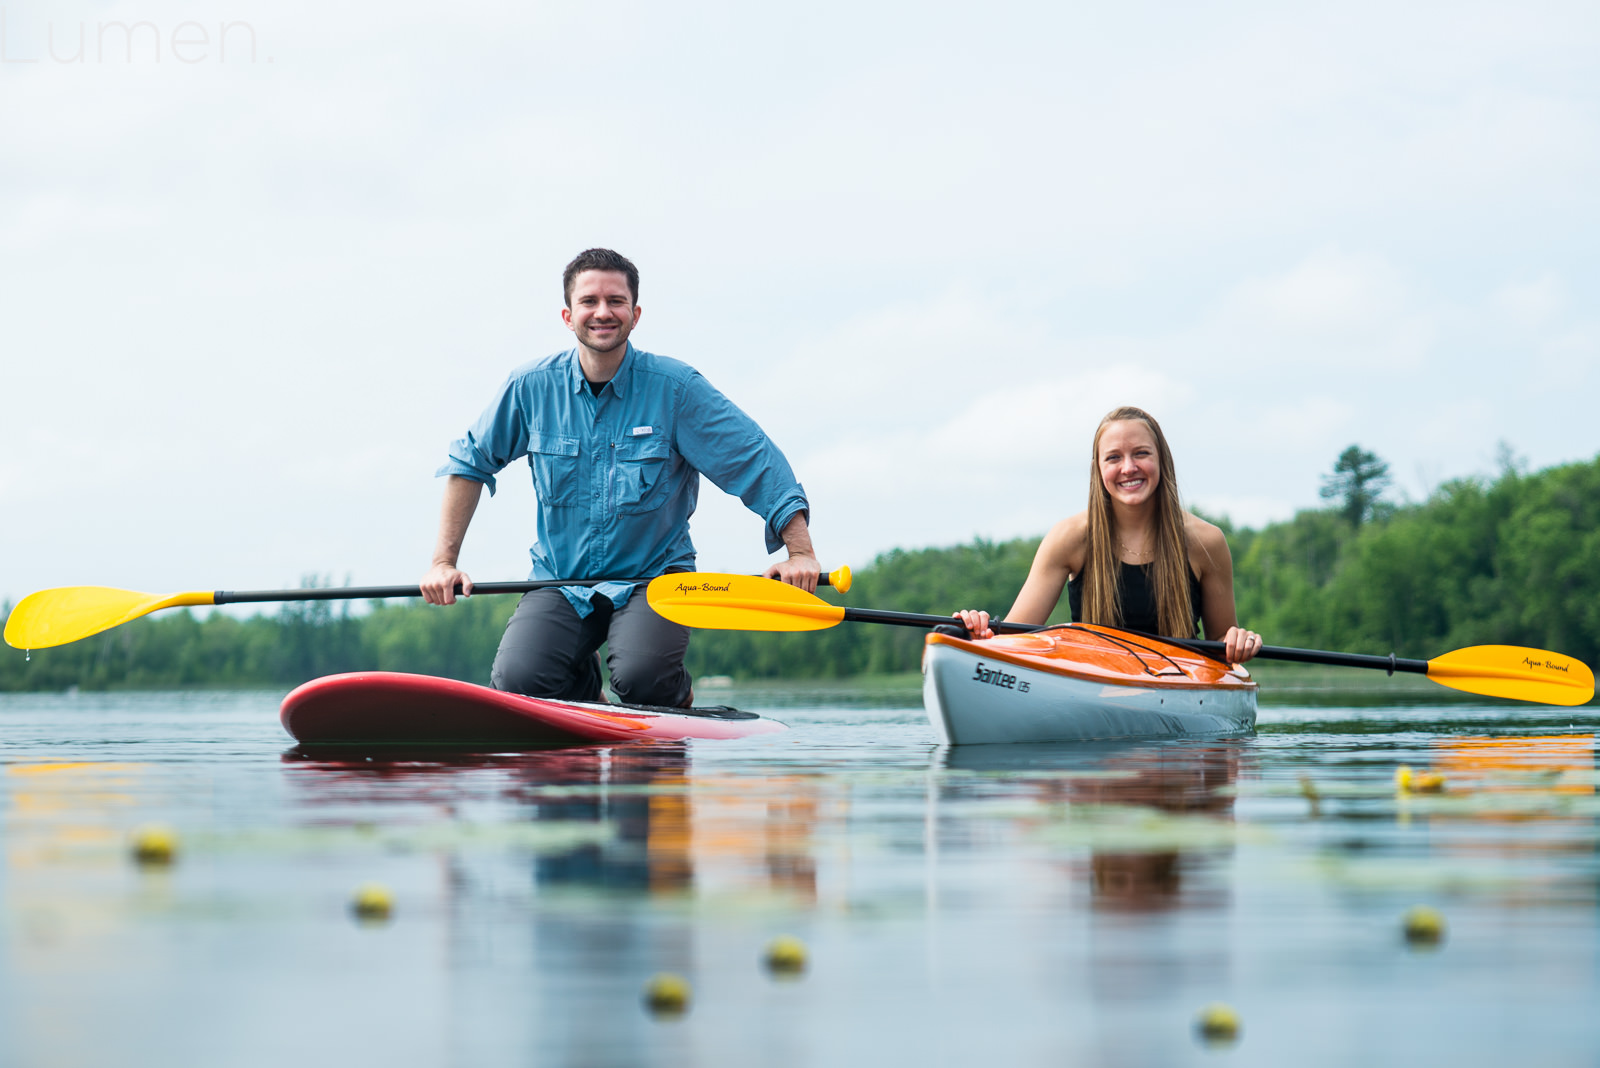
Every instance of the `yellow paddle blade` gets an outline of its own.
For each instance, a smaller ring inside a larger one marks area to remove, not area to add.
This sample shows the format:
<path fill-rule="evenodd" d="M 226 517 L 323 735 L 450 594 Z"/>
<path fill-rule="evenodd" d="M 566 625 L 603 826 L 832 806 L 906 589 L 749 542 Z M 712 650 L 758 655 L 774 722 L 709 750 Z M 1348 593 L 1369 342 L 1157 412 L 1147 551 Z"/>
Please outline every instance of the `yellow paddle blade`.
<path fill-rule="evenodd" d="M 1428 677 L 1442 685 L 1473 693 L 1557 705 L 1579 705 L 1588 702 L 1594 695 L 1594 677 L 1590 668 L 1580 661 L 1551 651 L 1503 645 L 1484 645 L 1452 651 L 1428 661 Z"/>
<path fill-rule="evenodd" d="M 215 603 L 212 591 L 179 593 L 163 597 L 130 590 L 92 586 L 79 586 L 48 589 L 29 594 L 14 607 L 5 626 L 4 639 L 11 646 L 27 650 L 54 647 L 90 636 L 167 607 L 209 605 Z"/>
<path fill-rule="evenodd" d="M 762 631 L 809 631 L 829 628 L 844 620 L 844 609 L 825 602 L 799 588 L 778 581 L 754 576 L 712 573 L 681 573 L 664 575 L 653 580 L 647 588 L 647 601 L 657 613 L 672 621 L 695 628 Z"/>

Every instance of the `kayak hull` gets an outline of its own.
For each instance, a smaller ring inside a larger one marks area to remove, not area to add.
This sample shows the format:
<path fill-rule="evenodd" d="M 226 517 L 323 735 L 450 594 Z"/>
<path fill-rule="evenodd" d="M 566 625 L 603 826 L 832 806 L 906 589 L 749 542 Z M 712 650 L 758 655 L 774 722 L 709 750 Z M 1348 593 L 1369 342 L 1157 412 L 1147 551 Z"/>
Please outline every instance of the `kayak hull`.
<path fill-rule="evenodd" d="M 1249 732 L 1255 726 L 1257 685 L 1243 668 L 1233 668 L 1159 640 L 1105 628 L 1076 625 L 1025 634 L 1003 635 L 979 643 L 936 632 L 928 635 L 923 661 L 925 710 L 941 744 L 951 745 L 1054 742 L 1225 735 Z"/>
<path fill-rule="evenodd" d="M 291 692 L 280 706 L 280 721 L 287 732 L 299 742 L 309 744 L 446 745 L 490 745 L 520 748 L 633 741 L 637 740 L 728 739 L 786 730 L 784 723 L 732 709 L 672 709 L 539 699 L 443 678 L 392 672 L 360 672 L 328 676 L 310 681 Z"/>

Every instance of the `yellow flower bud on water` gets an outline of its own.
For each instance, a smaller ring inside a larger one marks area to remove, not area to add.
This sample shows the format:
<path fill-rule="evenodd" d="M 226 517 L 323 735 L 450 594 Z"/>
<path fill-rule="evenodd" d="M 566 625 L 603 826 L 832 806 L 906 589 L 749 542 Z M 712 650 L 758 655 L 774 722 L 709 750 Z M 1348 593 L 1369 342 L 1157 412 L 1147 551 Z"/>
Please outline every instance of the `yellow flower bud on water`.
<path fill-rule="evenodd" d="M 687 1009 L 691 996 L 690 984 L 681 976 L 671 973 L 658 973 L 649 980 L 644 991 L 644 1000 L 648 1009 L 657 1017 L 672 1017 L 682 1015 Z"/>
<path fill-rule="evenodd" d="M 767 946 L 765 957 L 766 966 L 773 974 L 794 975 L 804 971 L 807 963 L 807 949 L 801 940 L 792 936 L 784 935 L 776 938 Z"/>
<path fill-rule="evenodd" d="M 1215 1002 L 1204 1007 L 1196 1020 L 1196 1029 L 1201 1038 L 1209 1045 L 1230 1045 L 1238 1040 L 1241 1028 L 1240 1018 L 1234 1009 L 1225 1003 Z"/>
<path fill-rule="evenodd" d="M 1425 906 L 1417 906 L 1407 911 L 1403 919 L 1403 930 L 1407 942 L 1415 947 L 1435 947 L 1444 940 L 1447 925 L 1442 915 L 1435 909 Z"/>
<path fill-rule="evenodd" d="M 388 920 L 392 914 L 393 900 L 391 892 L 381 884 L 368 882 L 358 887 L 352 899 L 351 906 L 353 912 L 361 920 L 375 922 Z"/>
<path fill-rule="evenodd" d="M 1443 791 L 1445 784 L 1444 776 L 1436 773 L 1416 772 L 1408 766 L 1402 765 L 1396 769 L 1395 780 L 1397 791 L 1401 793 L 1437 793 Z"/>
<path fill-rule="evenodd" d="M 133 835 L 133 854 L 136 861 L 143 866 L 168 866 L 175 860 L 177 851 L 177 836 L 170 828 L 159 825 L 148 825 L 138 829 Z"/>

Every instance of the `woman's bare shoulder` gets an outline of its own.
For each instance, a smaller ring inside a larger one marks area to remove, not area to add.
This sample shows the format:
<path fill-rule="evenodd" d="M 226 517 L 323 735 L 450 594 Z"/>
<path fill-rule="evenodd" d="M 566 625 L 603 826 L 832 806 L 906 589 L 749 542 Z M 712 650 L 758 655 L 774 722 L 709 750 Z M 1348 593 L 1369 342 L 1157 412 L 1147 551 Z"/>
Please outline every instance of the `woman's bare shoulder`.
<path fill-rule="evenodd" d="M 1191 547 L 1191 556 L 1201 558 L 1195 562 L 1204 567 L 1203 561 L 1208 561 L 1218 554 L 1225 558 L 1229 552 L 1225 533 L 1217 526 L 1191 512 L 1184 512 L 1185 533 Z"/>
<path fill-rule="evenodd" d="M 1088 527 L 1088 514 L 1086 510 L 1069 516 L 1056 522 L 1051 529 L 1049 536 L 1055 538 L 1070 536 L 1084 537 L 1087 533 Z"/>
<path fill-rule="evenodd" d="M 1198 537 L 1203 537 L 1215 539 L 1224 538 L 1222 530 L 1214 524 L 1190 511 L 1183 512 L 1185 530 L 1191 539 Z"/>
<path fill-rule="evenodd" d="M 1039 555 L 1074 574 L 1081 568 L 1088 537 L 1088 512 L 1080 512 L 1056 522 L 1040 545 Z"/>

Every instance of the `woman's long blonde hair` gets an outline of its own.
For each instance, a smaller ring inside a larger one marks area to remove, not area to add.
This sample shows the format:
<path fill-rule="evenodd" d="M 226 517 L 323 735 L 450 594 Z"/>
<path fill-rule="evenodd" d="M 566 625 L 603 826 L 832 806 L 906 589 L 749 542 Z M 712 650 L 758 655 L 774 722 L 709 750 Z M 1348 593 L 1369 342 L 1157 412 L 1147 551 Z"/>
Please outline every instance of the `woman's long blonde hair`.
<path fill-rule="evenodd" d="M 1153 417 L 1137 407 L 1120 407 L 1105 415 L 1096 430 L 1092 445 L 1088 516 L 1088 546 L 1083 570 L 1082 621 L 1122 628 L 1119 537 L 1109 495 L 1100 472 L 1099 443 L 1106 426 L 1117 421 L 1144 422 L 1154 437 L 1159 459 L 1159 482 L 1155 499 L 1153 578 L 1160 634 L 1171 637 L 1194 637 L 1196 610 L 1190 599 L 1191 572 L 1184 518 L 1171 453 L 1161 428 Z"/>

